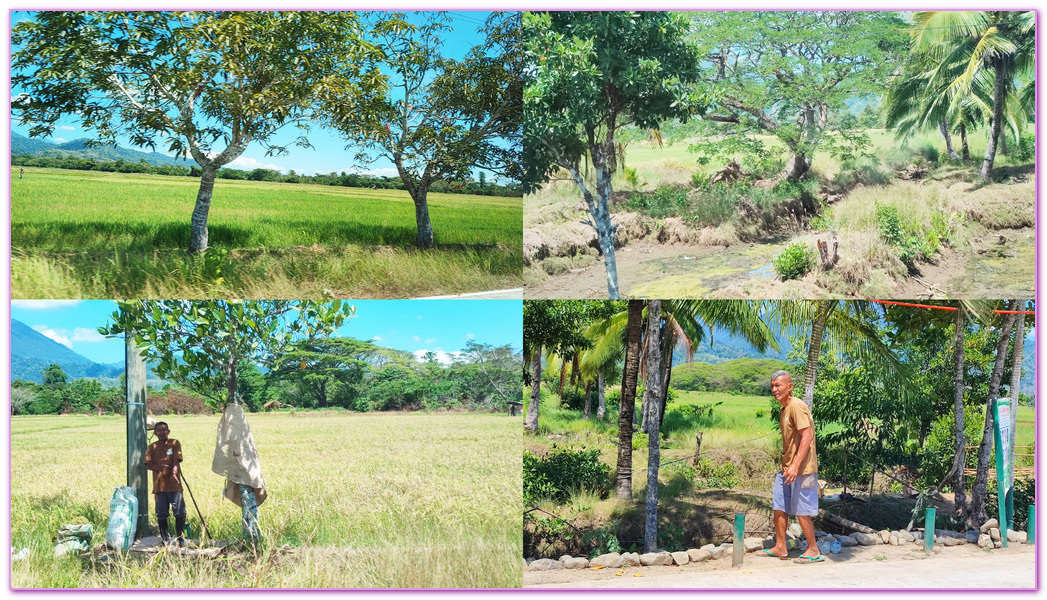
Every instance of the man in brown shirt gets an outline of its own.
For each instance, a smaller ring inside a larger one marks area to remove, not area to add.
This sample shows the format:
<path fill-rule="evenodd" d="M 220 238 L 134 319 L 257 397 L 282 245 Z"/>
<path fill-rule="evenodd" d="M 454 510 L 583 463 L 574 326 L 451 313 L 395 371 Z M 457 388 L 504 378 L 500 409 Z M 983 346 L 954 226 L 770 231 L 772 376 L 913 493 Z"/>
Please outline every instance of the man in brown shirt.
<path fill-rule="evenodd" d="M 147 468 L 153 472 L 153 490 L 155 497 L 155 512 L 157 517 L 160 537 L 166 544 L 169 540 L 168 519 L 172 508 L 175 515 L 177 540 L 180 547 L 185 547 L 184 532 L 187 514 L 183 496 L 183 490 L 179 476 L 180 462 L 182 462 L 182 454 L 179 440 L 169 438 L 170 430 L 166 422 L 157 422 L 154 427 L 154 432 L 158 439 L 147 448 L 144 461 Z"/>
<path fill-rule="evenodd" d="M 790 373 L 778 370 L 772 375 L 771 384 L 772 395 L 782 406 L 780 413 L 780 428 L 782 433 L 783 451 L 781 471 L 776 474 L 773 490 L 772 506 L 774 513 L 774 522 L 776 545 L 764 552 L 784 560 L 788 558 L 786 535 L 788 515 L 795 516 L 808 543 L 808 549 L 793 562 L 804 564 L 824 561 L 817 547 L 812 517 L 818 514 L 817 474 L 818 470 L 813 420 L 809 409 L 805 403 L 792 395 L 793 385 Z"/>

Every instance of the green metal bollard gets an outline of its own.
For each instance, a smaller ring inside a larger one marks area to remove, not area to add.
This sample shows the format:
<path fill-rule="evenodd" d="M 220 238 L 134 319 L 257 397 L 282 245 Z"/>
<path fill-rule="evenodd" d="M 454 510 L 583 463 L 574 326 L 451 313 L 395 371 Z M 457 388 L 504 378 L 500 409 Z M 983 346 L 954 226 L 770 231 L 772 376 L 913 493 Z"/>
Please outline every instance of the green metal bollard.
<path fill-rule="evenodd" d="M 936 509 L 932 507 L 926 509 L 924 533 L 924 542 L 925 550 L 929 552 L 932 551 L 935 537 L 935 523 Z"/>
<path fill-rule="evenodd" d="M 745 515 L 742 513 L 736 513 L 734 523 L 734 541 L 733 566 L 737 567 L 742 565 L 745 551 L 744 544 L 744 525 Z"/>
<path fill-rule="evenodd" d="M 1031 544 L 1035 544 L 1035 529 L 1036 525 L 1035 518 L 1035 505 L 1028 505 L 1027 543 Z"/>

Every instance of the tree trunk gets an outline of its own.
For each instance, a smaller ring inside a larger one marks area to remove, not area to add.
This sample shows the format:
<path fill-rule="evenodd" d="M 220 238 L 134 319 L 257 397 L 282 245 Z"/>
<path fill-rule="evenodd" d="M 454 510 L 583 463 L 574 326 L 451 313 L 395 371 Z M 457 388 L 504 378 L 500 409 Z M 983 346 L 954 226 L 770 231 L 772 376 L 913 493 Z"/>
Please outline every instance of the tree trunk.
<path fill-rule="evenodd" d="M 602 420 L 606 414 L 605 393 L 605 382 L 602 368 L 600 368 L 598 372 L 597 389 L 598 399 L 597 416 L 597 420 Z"/>
<path fill-rule="evenodd" d="M 1005 156 L 1009 154 L 1006 131 L 1001 131 L 1000 140 L 1000 153 Z"/>
<path fill-rule="evenodd" d="M 784 178 L 790 181 L 796 181 L 806 174 L 810 170 L 811 164 L 810 158 L 804 155 L 794 153 L 789 156 L 787 164 L 782 174 Z"/>
<path fill-rule="evenodd" d="M 813 412 L 813 397 L 818 364 L 824 332 L 828 318 L 835 305 L 835 301 L 824 301 L 817 301 L 816 316 L 812 326 L 812 331 L 808 351 L 805 373 L 803 401 Z"/>
<path fill-rule="evenodd" d="M 968 142 L 967 129 L 965 123 L 961 123 L 960 126 L 962 159 L 965 164 L 969 164 L 971 161 L 970 151 Z"/>
<path fill-rule="evenodd" d="M 954 338 L 954 434 L 955 438 L 954 461 L 958 466 L 955 473 L 953 487 L 955 495 L 955 506 L 958 518 L 966 521 L 967 509 L 964 468 L 966 463 L 965 454 L 966 439 L 965 434 L 964 395 L 965 361 L 965 315 L 962 304 L 956 312 Z"/>
<path fill-rule="evenodd" d="M 661 406 L 664 402 L 662 380 L 664 356 L 662 346 L 662 337 L 660 300 L 650 300 L 648 307 L 648 341 L 646 362 L 647 380 L 645 388 L 645 398 L 649 395 L 648 402 L 648 413 L 645 417 L 648 427 L 649 442 L 648 449 L 648 464 L 645 517 L 644 552 L 653 552 L 657 546 L 658 486 L 658 476 L 660 464 L 660 451 L 659 447 Z"/>
<path fill-rule="evenodd" d="M 629 300 L 628 305 L 627 342 L 622 388 L 620 396 L 618 454 L 616 474 L 616 498 L 632 500 L 632 434 L 636 387 L 638 373 L 644 300 Z"/>
<path fill-rule="evenodd" d="M 591 388 L 592 382 L 588 380 L 585 384 L 585 400 L 583 416 L 584 419 L 589 420 L 591 416 Z"/>
<path fill-rule="evenodd" d="M 205 166 L 203 170 L 197 198 L 191 220 L 191 235 L 189 253 L 193 254 L 206 251 L 208 247 L 208 233 L 207 220 L 212 197 L 217 168 L 213 166 Z"/>
<path fill-rule="evenodd" d="M 1021 365 L 1023 357 L 1025 315 L 1016 315 L 1016 319 L 1012 357 L 1012 375 L 1010 383 L 1011 400 L 1010 407 L 1011 426 L 1010 431 L 1010 448 L 1015 452 L 1018 407 L 1020 399 Z M 1022 302 L 1016 302 L 1016 310 L 1021 310 Z M 1008 486 L 1013 486 L 1013 479 L 1008 482 Z M 1011 470 L 1012 479 L 1014 474 L 1014 469 Z M 1013 528 L 1009 522 L 1008 527 Z"/>
<path fill-rule="evenodd" d="M 525 430 L 531 431 L 535 431 L 537 427 L 539 415 L 540 392 L 541 372 L 541 345 L 534 350 L 532 357 L 533 365 L 532 384 L 529 404 L 527 414 L 525 418 L 524 425 Z"/>
<path fill-rule="evenodd" d="M 616 166 L 613 118 L 604 140 L 597 140 L 597 132 L 588 131 L 590 151 L 596 179 L 596 195 L 595 204 L 590 200 L 588 204 L 594 227 L 596 229 L 600 246 L 604 259 L 609 299 L 620 299 L 614 246 L 615 228 L 611 223 L 610 206 L 613 191 L 611 182 Z"/>
<path fill-rule="evenodd" d="M 1002 378 L 1011 331 L 1016 315 L 1007 314 L 1000 331 L 1000 339 L 997 345 L 994 368 L 992 373 L 986 407 L 985 425 L 983 431 L 983 435 L 979 449 L 977 473 L 972 490 L 971 505 L 969 515 L 969 523 L 973 526 L 979 526 L 988 520 L 985 505 L 988 473 L 994 438 L 993 433 L 994 417 L 992 401 L 997 396 Z M 1017 306 L 1017 302 L 1012 302 L 1008 306 Z"/>
<path fill-rule="evenodd" d="M 993 112 L 991 129 L 985 156 L 979 175 L 982 179 L 987 180 L 991 178 L 998 143 L 1001 134 L 1004 104 L 1006 97 L 1006 71 L 1005 67 L 1000 59 L 994 59 L 995 72 L 995 83 Z"/>
<path fill-rule="evenodd" d="M 953 146 L 951 135 L 946 121 L 944 118 L 939 121 L 939 131 L 945 142 L 948 155 L 952 160 L 956 160 L 960 158 Z"/>
<path fill-rule="evenodd" d="M 427 204 L 427 191 L 417 190 L 414 199 L 417 231 L 416 244 L 423 248 L 433 248 L 434 244 L 434 237 Z"/>
<path fill-rule="evenodd" d="M 668 401 L 668 395 L 671 379 L 671 372 L 673 365 L 673 348 L 664 348 L 664 365 L 662 394 L 662 399 L 659 418 L 659 423 L 663 423 Z"/>

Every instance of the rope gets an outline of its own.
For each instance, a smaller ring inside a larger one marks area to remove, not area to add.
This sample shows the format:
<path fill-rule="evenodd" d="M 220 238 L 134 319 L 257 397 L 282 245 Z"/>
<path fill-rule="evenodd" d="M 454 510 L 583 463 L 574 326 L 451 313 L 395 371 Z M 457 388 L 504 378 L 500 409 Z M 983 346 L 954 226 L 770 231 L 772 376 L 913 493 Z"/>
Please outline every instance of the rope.
<path fill-rule="evenodd" d="M 955 311 L 960 310 L 956 307 L 938 306 L 904 302 L 880 300 L 869 300 L 867 301 L 888 305 L 895 305 L 900 306 L 924 308 L 949 311 Z M 1026 311 L 1004 310 L 981 311 L 977 312 L 989 312 L 995 314 L 1035 314 L 1035 311 Z"/>

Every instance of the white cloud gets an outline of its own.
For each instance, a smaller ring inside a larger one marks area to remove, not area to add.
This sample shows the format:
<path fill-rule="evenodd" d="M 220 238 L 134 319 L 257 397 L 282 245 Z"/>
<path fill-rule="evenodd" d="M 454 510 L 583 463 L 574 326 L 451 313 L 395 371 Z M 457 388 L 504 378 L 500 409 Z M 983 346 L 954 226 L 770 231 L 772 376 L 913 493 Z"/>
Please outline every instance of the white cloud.
<path fill-rule="evenodd" d="M 473 333 L 467 333 L 465 337 L 467 338 L 465 339 L 471 340 L 475 339 L 475 337 Z"/>
<path fill-rule="evenodd" d="M 348 173 L 362 174 L 375 176 L 394 177 L 398 177 L 398 170 L 394 167 L 390 167 L 374 169 L 369 169 L 363 170 L 355 166 L 351 166 L 339 170 Z"/>
<path fill-rule="evenodd" d="M 433 350 L 436 356 L 436 359 L 440 364 L 449 365 L 453 363 L 458 353 L 448 353 L 438 348 Z M 418 362 L 425 362 L 425 354 L 431 350 L 427 349 L 421 349 L 413 352 L 413 354 Z"/>
<path fill-rule="evenodd" d="M 377 335 L 372 338 L 372 341 L 377 342 L 379 342 L 383 340 L 384 339 L 380 336 Z"/>
<path fill-rule="evenodd" d="M 49 328 L 45 325 L 33 325 L 32 328 L 50 339 L 71 349 L 72 347 L 72 343 L 68 337 L 68 331 L 60 330 L 62 333 Z"/>
<path fill-rule="evenodd" d="M 437 341 L 437 339 L 435 338 L 428 338 L 425 343 L 428 344 L 430 344 Z"/>
<path fill-rule="evenodd" d="M 82 301 L 77 300 L 12 300 L 10 305 L 14 308 L 18 308 L 26 310 L 52 310 L 60 308 L 67 308 L 75 306 Z"/>
<path fill-rule="evenodd" d="M 78 327 L 74 330 L 71 341 L 78 342 L 92 343 L 105 341 L 107 338 L 94 329 Z"/>
<path fill-rule="evenodd" d="M 76 127 L 72 126 L 64 125 L 60 126 L 59 125 L 59 129 L 67 131 L 76 131 Z"/>
<path fill-rule="evenodd" d="M 282 173 L 287 173 L 288 169 L 279 166 L 274 164 L 265 164 L 261 163 L 255 159 L 241 156 L 229 163 L 230 166 L 242 169 L 249 170 L 260 168 L 278 171 Z"/>
<path fill-rule="evenodd" d="M 417 318 L 418 320 L 422 320 L 423 319 L 422 315 L 418 315 Z"/>
<path fill-rule="evenodd" d="M 414 336 L 413 335 L 413 340 L 417 342 L 420 342 L 421 340 L 420 336 L 416 336 L 418 335 Z"/>
<path fill-rule="evenodd" d="M 52 139 L 56 142 L 60 143 L 64 143 L 68 141 L 69 140 L 59 137 L 55 137 Z"/>

